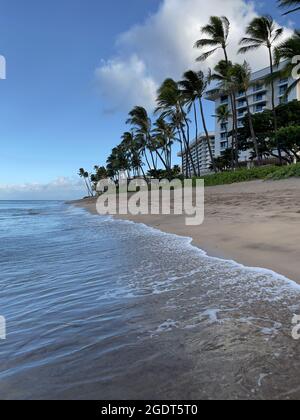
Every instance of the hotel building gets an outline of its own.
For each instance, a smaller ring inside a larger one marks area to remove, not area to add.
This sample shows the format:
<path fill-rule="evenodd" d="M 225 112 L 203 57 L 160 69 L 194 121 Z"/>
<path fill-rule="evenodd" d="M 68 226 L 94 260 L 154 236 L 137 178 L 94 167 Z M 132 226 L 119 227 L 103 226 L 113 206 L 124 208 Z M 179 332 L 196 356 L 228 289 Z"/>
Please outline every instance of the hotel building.
<path fill-rule="evenodd" d="M 194 165 L 198 171 L 198 161 L 199 163 L 200 171 L 201 175 L 204 175 L 210 173 L 211 162 L 209 150 L 206 137 L 203 133 L 198 137 L 197 141 L 195 140 L 190 144 L 191 156 L 192 154 Z M 195 175 L 190 157 L 185 149 L 183 152 L 183 166 L 182 170 L 185 174 L 188 167 L 188 171 L 192 176 Z M 215 137 L 214 133 L 209 133 L 210 138 L 210 142 L 213 154 L 215 157 Z M 182 157 L 181 152 L 177 156 Z"/>
<path fill-rule="evenodd" d="M 270 68 L 265 68 L 252 74 L 252 79 L 253 85 L 247 93 L 249 100 L 251 112 L 254 114 L 262 112 L 267 109 L 272 109 L 272 88 L 264 83 L 264 79 L 270 74 Z M 278 78 L 275 82 L 275 103 L 277 107 L 280 104 L 290 102 L 294 100 L 300 100 L 300 88 L 299 83 L 287 96 L 286 93 L 288 88 L 295 80 L 291 77 L 289 78 Z M 221 123 L 216 120 L 215 133 L 215 157 L 219 157 L 228 148 L 227 137 L 226 133 L 231 131 L 233 127 L 232 118 L 229 121 Z M 238 127 L 243 127 L 243 122 L 242 121 L 247 113 L 247 109 L 245 92 L 237 92 L 236 97 L 236 101 L 238 117 Z M 227 104 L 229 109 L 231 112 L 231 105 L 229 95 L 215 95 L 212 90 L 207 92 L 207 99 L 215 102 L 215 106 L 216 112 L 220 105 Z M 249 152 L 241 152 L 240 157 L 241 162 L 249 160 L 250 154 Z M 282 63 L 278 69 L 282 69 L 285 63 Z M 274 71 L 279 71 L 276 67 Z"/>

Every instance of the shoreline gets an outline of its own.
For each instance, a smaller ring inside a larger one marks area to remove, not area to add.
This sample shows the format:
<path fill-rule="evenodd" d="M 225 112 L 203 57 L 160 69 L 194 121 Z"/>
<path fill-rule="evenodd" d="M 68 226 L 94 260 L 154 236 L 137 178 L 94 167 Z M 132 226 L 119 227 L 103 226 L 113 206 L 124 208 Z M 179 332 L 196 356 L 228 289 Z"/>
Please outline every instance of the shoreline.
<path fill-rule="evenodd" d="M 184 222 L 184 216 L 164 215 L 154 216 L 150 215 L 144 216 L 113 216 L 119 219 L 140 223 L 157 229 L 166 233 L 174 234 L 183 237 L 191 238 L 191 244 L 205 252 L 208 256 L 234 262 L 247 268 L 267 270 L 300 284 L 300 272 L 298 260 L 300 256 L 299 230 L 300 216 L 300 179 L 289 179 L 278 181 L 256 181 L 205 188 L 205 220 L 203 225 L 195 227 L 186 226 Z M 96 198 L 75 201 L 68 203 L 87 210 L 93 214 L 98 214 L 95 206 Z"/>

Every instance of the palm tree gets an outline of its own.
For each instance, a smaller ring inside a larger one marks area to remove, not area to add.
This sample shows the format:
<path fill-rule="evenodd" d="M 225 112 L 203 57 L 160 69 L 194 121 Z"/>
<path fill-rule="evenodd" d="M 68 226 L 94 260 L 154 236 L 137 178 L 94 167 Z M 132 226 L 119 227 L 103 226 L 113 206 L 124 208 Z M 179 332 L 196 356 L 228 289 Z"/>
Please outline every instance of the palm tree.
<path fill-rule="evenodd" d="M 227 104 L 223 104 L 225 105 L 221 105 L 217 108 L 216 113 L 214 116 L 219 124 L 225 125 L 226 136 L 227 142 L 227 150 L 229 147 L 229 142 L 228 125 L 229 119 L 233 118 L 232 113 L 231 113 Z"/>
<path fill-rule="evenodd" d="M 129 161 L 129 166 L 132 171 L 134 176 L 140 176 L 141 172 L 146 180 L 146 176 L 143 167 L 142 155 L 143 155 L 145 146 L 143 141 L 140 136 L 135 136 L 133 132 L 125 132 L 122 136 L 122 146 L 125 151 L 127 160 Z"/>
<path fill-rule="evenodd" d="M 276 43 L 283 34 L 283 28 L 278 28 L 275 23 L 271 16 L 261 16 L 263 17 L 254 18 L 252 22 L 248 26 L 246 30 L 247 37 L 242 38 L 239 44 L 244 46 L 240 48 L 239 53 L 245 54 L 249 51 L 256 50 L 262 47 L 267 48 L 269 56 L 270 71 L 271 75 L 272 99 L 272 109 L 274 118 L 274 122 L 275 134 L 277 133 L 278 126 L 276 110 L 275 99 L 275 89 L 273 76 L 274 76 L 273 52 Z M 278 152 L 280 161 L 282 162 L 281 150 L 278 146 Z"/>
<path fill-rule="evenodd" d="M 236 88 L 235 82 L 233 79 L 233 65 L 231 61 L 221 60 L 214 69 L 214 73 L 209 74 L 209 81 L 218 81 L 218 86 L 214 91 L 219 95 L 227 95 L 230 97 L 232 114 L 233 119 L 232 140 L 232 166 L 238 166 L 239 150 L 238 127 L 237 108 L 235 96 Z"/>
<path fill-rule="evenodd" d="M 183 171 L 184 163 L 184 147 L 181 130 L 180 129 L 181 125 L 184 124 L 184 120 L 181 112 L 180 111 L 178 112 L 174 112 L 173 114 L 169 115 L 170 120 L 170 124 L 173 126 L 175 131 L 177 131 L 177 135 L 176 140 L 179 142 L 181 155 L 181 166 Z M 188 177 L 188 173 L 186 173 L 187 178 Z"/>
<path fill-rule="evenodd" d="M 129 114 L 129 118 L 126 123 L 131 125 L 134 129 L 136 134 L 142 138 L 144 138 L 145 147 L 144 152 L 145 157 L 147 161 L 150 171 L 151 167 L 147 158 L 146 147 L 150 151 L 153 167 L 156 170 L 155 160 L 154 159 L 153 150 L 149 147 L 152 141 L 151 137 L 152 123 L 145 108 L 137 106 L 131 110 Z"/>
<path fill-rule="evenodd" d="M 184 78 L 179 84 L 182 88 L 182 94 L 185 101 L 188 107 L 189 112 L 193 106 L 196 129 L 196 143 L 198 140 L 198 128 L 197 117 L 196 100 L 199 104 L 199 106 L 202 123 L 206 138 L 208 148 L 212 165 L 216 173 L 216 169 L 214 163 L 214 156 L 212 150 L 209 133 L 207 127 L 204 111 L 203 104 L 203 96 L 206 90 L 208 83 L 207 79 L 202 71 L 196 72 L 191 70 L 184 73 Z M 200 175 L 200 169 L 199 162 L 200 164 L 199 153 L 197 157 L 198 163 L 198 175 Z M 197 151 L 198 153 L 198 146 Z"/>
<path fill-rule="evenodd" d="M 163 117 L 159 117 L 156 121 L 154 125 L 153 135 L 154 143 L 157 149 L 162 149 L 164 156 L 164 160 L 166 164 L 166 168 L 167 172 L 170 172 L 172 168 L 172 146 L 176 137 L 174 125 L 167 122 Z"/>
<path fill-rule="evenodd" d="M 213 47 L 213 49 L 203 53 L 196 61 L 204 61 L 220 49 L 222 49 L 224 54 L 225 63 L 225 67 L 230 65 L 230 62 L 228 58 L 227 48 L 228 44 L 228 39 L 230 31 L 230 22 L 227 17 L 223 16 L 223 17 L 212 16 L 208 25 L 204 26 L 201 31 L 205 35 L 210 38 L 203 38 L 196 42 L 195 47 L 201 49 L 208 47 Z M 237 117 L 236 96 L 236 92 L 230 89 L 227 93 L 229 95 L 231 103 L 231 107 L 233 118 L 233 129 L 235 140 L 233 140 L 233 144 L 238 144 L 238 132 Z"/>
<path fill-rule="evenodd" d="M 279 65 L 280 61 L 283 60 L 288 61 L 281 72 L 282 77 L 286 76 L 289 77 L 292 73 L 294 69 L 295 63 L 293 63 L 294 57 L 300 56 L 300 31 L 295 31 L 294 35 L 285 41 L 278 45 L 275 49 L 275 65 Z M 294 82 L 289 86 L 288 93 L 300 82 L 300 76 L 298 75 Z"/>
<path fill-rule="evenodd" d="M 278 0 L 279 4 L 279 7 L 283 7 L 298 6 L 293 9 L 290 10 L 285 13 L 284 14 L 284 15 L 288 15 L 289 14 L 300 10 L 300 0 Z"/>
<path fill-rule="evenodd" d="M 89 173 L 82 168 L 80 168 L 79 171 L 78 175 L 82 178 L 84 179 L 85 183 L 88 193 L 89 196 L 93 196 L 93 193 L 88 183 L 89 175 Z"/>
<path fill-rule="evenodd" d="M 256 155 L 259 162 L 260 160 L 259 149 L 257 139 L 254 128 L 253 120 L 251 110 L 249 102 L 248 91 L 251 85 L 252 85 L 251 78 L 252 71 L 250 65 L 245 61 L 243 65 L 235 64 L 232 69 L 233 75 L 233 80 L 237 90 L 242 92 L 245 94 L 249 124 L 251 134 L 251 138 L 253 142 Z"/>
<path fill-rule="evenodd" d="M 184 109 L 184 103 L 182 93 L 179 89 L 178 84 L 172 79 L 166 79 L 161 86 L 158 91 L 158 95 L 157 102 L 158 106 L 155 112 L 160 113 L 162 117 L 168 117 L 172 118 L 176 113 L 177 117 L 180 115 L 180 118 L 177 118 L 178 125 L 178 129 L 180 130 L 187 154 L 189 160 L 190 160 L 194 174 L 197 173 L 193 157 L 191 152 L 190 145 L 190 131 L 188 118 Z M 188 172 L 186 174 L 188 177 Z"/>
<path fill-rule="evenodd" d="M 204 61 L 220 49 L 222 49 L 224 53 L 226 62 L 228 61 L 227 48 L 227 44 L 230 28 L 230 23 L 227 17 L 223 16 L 222 17 L 212 16 L 210 19 L 209 24 L 203 27 L 201 31 L 203 35 L 207 36 L 207 38 L 203 38 L 199 40 L 195 43 L 195 47 L 199 49 L 207 48 L 208 47 L 213 48 L 208 51 L 204 52 L 200 57 L 198 57 L 197 61 Z"/>

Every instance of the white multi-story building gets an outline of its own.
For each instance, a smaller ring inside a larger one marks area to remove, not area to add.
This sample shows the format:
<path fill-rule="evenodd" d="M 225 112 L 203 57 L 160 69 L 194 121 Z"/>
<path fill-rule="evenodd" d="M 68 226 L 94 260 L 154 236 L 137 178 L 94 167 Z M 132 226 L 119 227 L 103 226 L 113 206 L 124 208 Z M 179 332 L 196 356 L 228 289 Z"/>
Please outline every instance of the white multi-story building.
<path fill-rule="evenodd" d="M 200 170 L 201 175 L 204 175 L 210 173 L 211 161 L 206 135 L 202 134 L 198 137 L 197 142 L 195 139 L 190 145 L 190 149 L 196 171 L 198 171 L 198 165 Z M 180 152 L 178 155 L 179 157 L 183 157 L 183 166 L 182 170 L 185 174 L 188 167 L 188 171 L 192 176 L 195 175 L 192 162 L 189 154 L 186 149 L 183 152 L 183 156 Z M 215 156 L 215 133 L 209 133 L 210 140 L 210 144 L 212 149 L 213 156 Z"/>
<path fill-rule="evenodd" d="M 252 79 L 253 85 L 247 93 L 249 100 L 251 112 L 254 114 L 262 112 L 267 109 L 272 109 L 272 90 L 271 86 L 264 83 L 265 78 L 270 74 L 270 68 L 265 68 L 252 74 Z M 300 86 L 295 86 L 290 93 L 286 95 L 287 90 L 294 80 L 291 76 L 290 78 L 280 78 L 275 81 L 275 105 L 277 106 L 282 103 L 290 102 L 294 100 L 300 100 Z M 215 154 L 218 158 L 228 147 L 227 133 L 232 131 L 233 125 L 232 118 L 228 122 L 218 122 L 216 119 L 215 136 Z M 238 126 L 243 127 L 243 119 L 247 113 L 246 97 L 244 92 L 236 92 L 236 101 L 238 117 Z M 215 106 L 216 112 L 220 105 L 228 104 L 228 109 L 232 112 L 231 102 L 228 95 L 216 95 L 214 90 L 212 90 L 207 92 L 207 99 L 215 102 Z M 240 155 L 240 160 L 245 161 L 249 159 L 249 152 L 242 152 Z M 279 69 L 286 64 L 282 63 Z M 276 67 L 275 71 L 279 70 Z"/>

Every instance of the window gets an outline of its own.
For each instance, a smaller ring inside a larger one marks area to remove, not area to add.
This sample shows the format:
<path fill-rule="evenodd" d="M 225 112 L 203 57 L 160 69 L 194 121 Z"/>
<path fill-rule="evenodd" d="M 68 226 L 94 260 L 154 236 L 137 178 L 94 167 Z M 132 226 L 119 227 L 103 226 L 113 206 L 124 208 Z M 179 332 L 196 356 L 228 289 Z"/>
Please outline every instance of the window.
<path fill-rule="evenodd" d="M 239 117 L 243 117 L 244 115 L 244 110 L 240 110 L 239 109 L 238 114 Z"/>
<path fill-rule="evenodd" d="M 221 129 L 222 131 L 226 131 L 227 129 L 227 123 L 222 123 L 221 125 Z"/>
<path fill-rule="evenodd" d="M 245 96 L 245 92 L 243 91 L 239 91 L 238 93 L 238 97 L 242 97 Z"/>
<path fill-rule="evenodd" d="M 265 110 L 265 108 L 266 104 L 257 104 L 255 108 L 256 112 L 261 112 Z"/>
<path fill-rule="evenodd" d="M 227 103 L 228 103 L 228 96 L 227 95 L 223 95 L 222 97 L 221 95 L 221 102 L 222 104 Z"/>
<path fill-rule="evenodd" d="M 287 93 L 288 85 L 283 85 L 285 86 L 281 86 L 279 89 L 279 95 L 285 95 L 286 91 Z"/>
<path fill-rule="evenodd" d="M 239 100 L 238 103 L 238 107 L 242 107 L 245 106 L 245 100 Z"/>
<path fill-rule="evenodd" d="M 253 91 L 254 89 L 254 93 L 255 92 L 262 90 L 264 86 L 262 83 L 256 83 L 254 86 Z"/>
<path fill-rule="evenodd" d="M 226 133 L 221 133 L 221 138 L 222 140 L 227 139 L 227 137 Z"/>
<path fill-rule="evenodd" d="M 281 80 L 280 78 L 279 84 L 287 84 L 288 82 L 288 78 L 282 78 Z"/>
<path fill-rule="evenodd" d="M 260 93 L 262 94 L 259 94 L 255 95 L 255 102 L 258 102 L 263 100 L 264 98 L 264 94 Z"/>
<path fill-rule="evenodd" d="M 220 145 L 221 149 L 225 149 L 227 146 L 227 141 L 225 142 L 221 142 Z"/>

